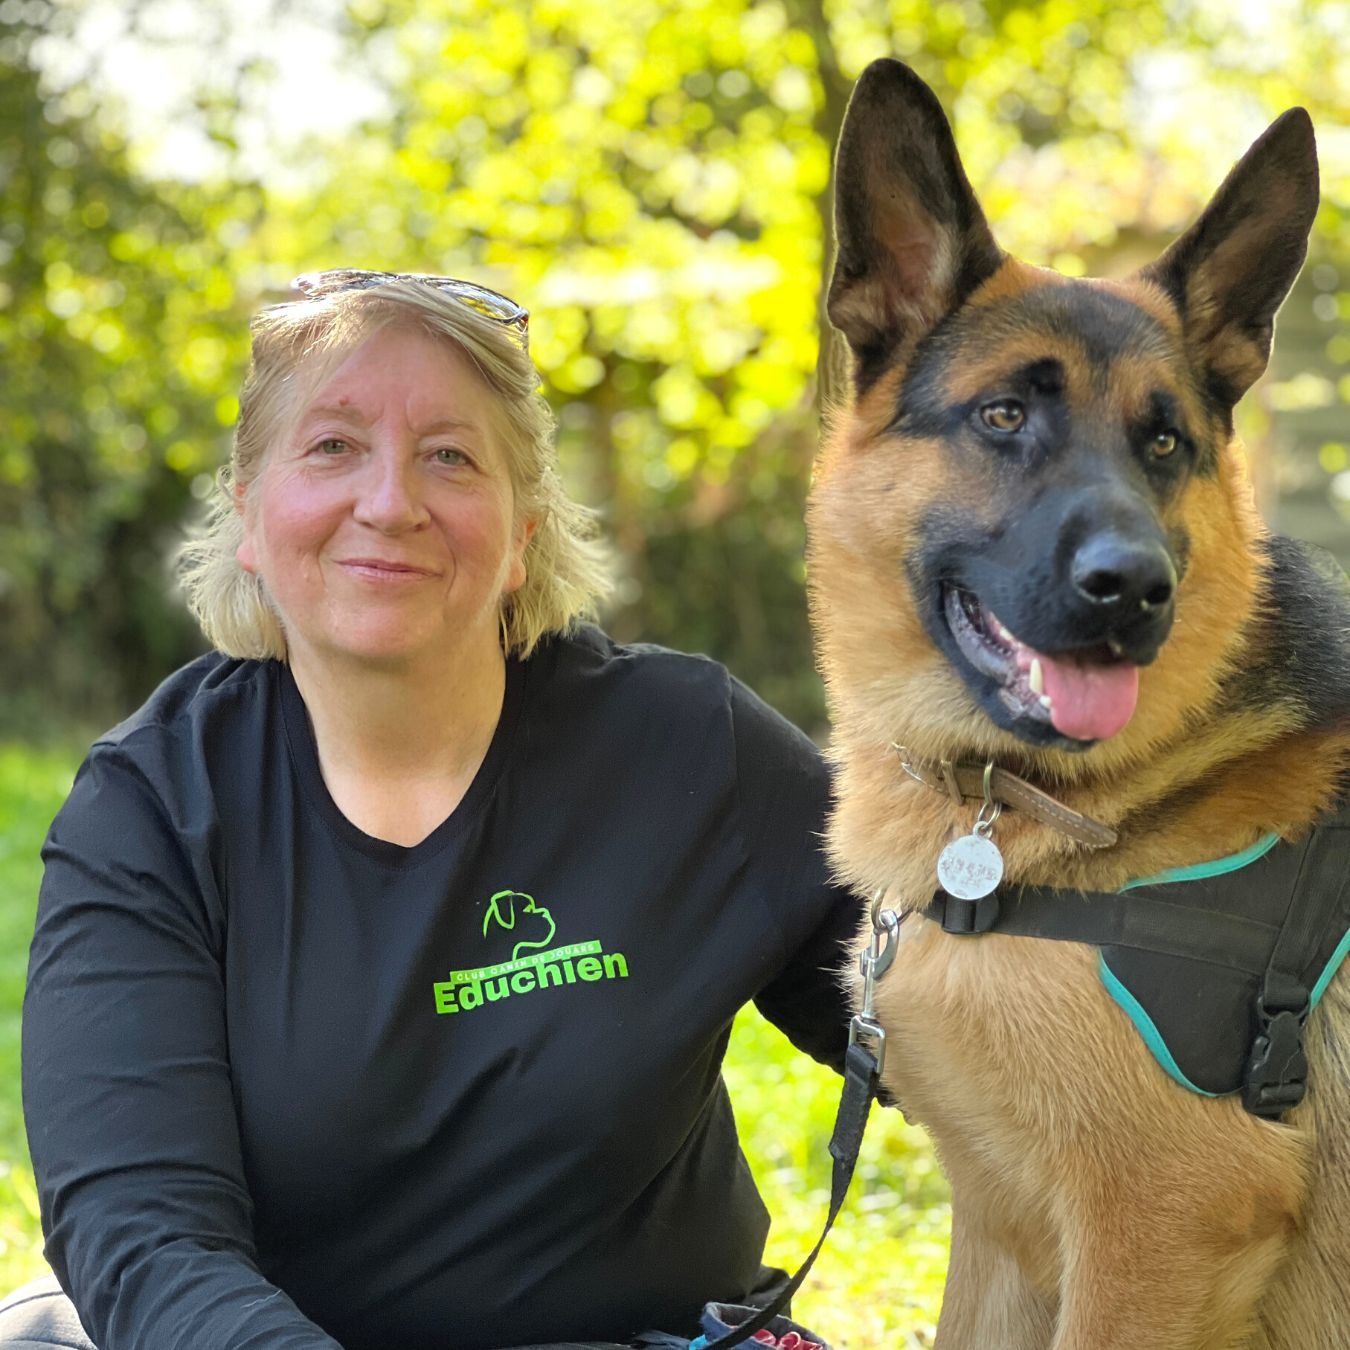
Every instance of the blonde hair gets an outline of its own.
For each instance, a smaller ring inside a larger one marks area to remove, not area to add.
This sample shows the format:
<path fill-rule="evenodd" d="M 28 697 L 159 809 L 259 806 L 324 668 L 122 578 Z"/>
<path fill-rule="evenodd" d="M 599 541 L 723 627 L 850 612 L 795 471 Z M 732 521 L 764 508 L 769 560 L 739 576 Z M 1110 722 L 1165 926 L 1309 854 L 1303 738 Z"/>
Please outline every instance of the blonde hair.
<path fill-rule="evenodd" d="M 187 602 L 210 644 L 227 655 L 249 658 L 285 658 L 287 639 L 261 578 L 241 568 L 235 554 L 243 538 L 243 523 L 234 495 L 247 495 L 269 452 L 290 431 L 309 399 L 357 346 L 390 324 L 407 324 L 453 346 L 470 361 L 493 396 L 492 406 L 514 493 L 516 517 L 536 524 L 524 552 L 526 580 L 501 600 L 503 650 L 525 656 L 548 634 L 562 632 L 592 612 L 611 587 L 606 551 L 599 539 L 595 512 L 569 499 L 557 472 L 553 415 L 539 388 L 540 377 L 515 330 L 425 282 L 401 279 L 365 289 L 339 290 L 265 308 L 252 321 L 252 363 L 243 387 L 231 459 L 218 475 L 204 526 L 180 550 L 179 571 Z"/>

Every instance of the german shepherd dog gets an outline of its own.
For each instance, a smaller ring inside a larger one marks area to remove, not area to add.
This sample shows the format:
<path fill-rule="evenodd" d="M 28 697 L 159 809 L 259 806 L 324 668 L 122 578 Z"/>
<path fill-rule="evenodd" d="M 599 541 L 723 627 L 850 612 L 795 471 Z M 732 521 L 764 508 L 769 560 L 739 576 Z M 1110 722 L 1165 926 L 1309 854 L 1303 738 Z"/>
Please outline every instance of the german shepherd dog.
<path fill-rule="evenodd" d="M 1350 1348 L 1350 974 L 1333 980 L 1305 1027 L 1309 1095 L 1280 1121 L 1258 1117 L 1233 1096 L 1199 1096 L 1169 1078 L 1101 981 L 1095 946 L 996 933 L 956 937 L 922 914 L 935 894 L 935 860 L 950 841 L 971 834 L 975 806 L 940 788 L 956 766 L 992 764 L 1114 832 L 1114 842 L 1091 848 L 1035 816 L 1007 809 L 992 830 L 1010 884 L 1098 892 L 1249 849 L 1268 832 L 1294 842 L 1342 798 L 1350 769 L 1350 601 L 1314 555 L 1262 526 L 1233 427 L 1232 408 L 1267 365 L 1275 315 L 1302 264 L 1318 198 L 1314 132 L 1303 109 L 1281 115 L 1230 173 L 1196 224 L 1150 265 L 1122 280 L 1071 279 L 1012 259 L 995 245 L 936 97 L 905 65 L 884 59 L 864 71 L 850 102 L 836 157 L 837 256 L 827 311 L 851 349 L 851 394 L 829 421 L 808 509 L 810 602 L 840 771 L 828 842 L 838 873 L 901 915 L 892 966 L 876 983 L 876 1015 L 889 1034 L 884 1085 L 931 1132 L 953 1192 L 953 1248 L 936 1344 L 944 1350 L 1205 1350 L 1239 1346 L 1339 1350 Z"/>

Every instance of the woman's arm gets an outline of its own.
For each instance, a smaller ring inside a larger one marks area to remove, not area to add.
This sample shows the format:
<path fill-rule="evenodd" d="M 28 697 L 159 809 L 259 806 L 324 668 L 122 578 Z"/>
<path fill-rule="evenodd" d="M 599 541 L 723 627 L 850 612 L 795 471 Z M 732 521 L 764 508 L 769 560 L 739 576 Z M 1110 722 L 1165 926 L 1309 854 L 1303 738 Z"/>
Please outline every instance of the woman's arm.
<path fill-rule="evenodd" d="M 338 1346 L 259 1273 L 252 1236 L 252 1206 L 246 1185 L 231 1089 L 221 958 L 225 936 L 224 913 L 204 892 L 164 805 L 134 764 L 115 747 L 95 747 L 43 847 L 44 872 L 22 1024 L 24 1105 L 49 1259 L 99 1350 L 333 1350 Z"/>
<path fill-rule="evenodd" d="M 851 1009 L 845 990 L 844 972 L 862 917 L 862 903 L 853 892 L 832 882 L 821 841 L 831 798 L 829 773 L 814 742 L 733 679 L 731 702 L 736 751 L 738 811 L 752 874 L 768 912 L 768 920 L 782 944 L 784 962 L 776 975 L 756 997 L 756 1007 L 803 1051 L 842 1073 Z"/>

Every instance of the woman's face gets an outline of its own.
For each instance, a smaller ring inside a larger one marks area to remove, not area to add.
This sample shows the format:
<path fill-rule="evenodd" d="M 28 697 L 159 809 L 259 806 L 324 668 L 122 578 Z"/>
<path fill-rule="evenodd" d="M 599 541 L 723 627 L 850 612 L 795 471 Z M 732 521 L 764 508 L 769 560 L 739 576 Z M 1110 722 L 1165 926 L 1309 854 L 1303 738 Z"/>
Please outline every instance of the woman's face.
<path fill-rule="evenodd" d="M 244 538 L 237 555 L 242 567 L 261 576 L 281 616 L 292 660 L 350 658 L 387 665 L 404 665 L 499 641 L 499 601 L 524 582 L 523 552 L 531 527 L 514 519 L 514 498 L 506 462 L 492 425 L 492 395 L 461 352 L 417 330 L 396 326 L 377 332 L 354 351 L 307 405 L 289 437 L 273 447 L 243 500 Z"/>

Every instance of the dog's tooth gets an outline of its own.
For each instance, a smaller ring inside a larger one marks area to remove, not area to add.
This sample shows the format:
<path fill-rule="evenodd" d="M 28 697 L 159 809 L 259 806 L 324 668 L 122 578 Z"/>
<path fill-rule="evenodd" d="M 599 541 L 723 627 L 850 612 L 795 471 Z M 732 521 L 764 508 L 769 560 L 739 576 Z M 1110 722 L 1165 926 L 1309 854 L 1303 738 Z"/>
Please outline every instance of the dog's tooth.
<path fill-rule="evenodd" d="M 998 623 L 998 630 L 1000 637 L 1011 643 L 1016 641 L 1014 636 L 1008 628 L 1001 623 Z"/>
<path fill-rule="evenodd" d="M 1032 692 L 1038 696 L 1044 694 L 1044 682 L 1042 666 L 1039 658 L 1032 658 L 1029 674 L 1029 685 Z"/>
<path fill-rule="evenodd" d="M 1042 694 L 1039 699 L 1040 706 L 1048 711 L 1052 709 L 1052 701 L 1050 696 Z"/>
<path fill-rule="evenodd" d="M 1107 645 L 1109 650 L 1113 656 L 1120 657 L 1123 653 L 1123 646 L 1117 639 L 1108 639 Z"/>

